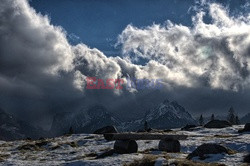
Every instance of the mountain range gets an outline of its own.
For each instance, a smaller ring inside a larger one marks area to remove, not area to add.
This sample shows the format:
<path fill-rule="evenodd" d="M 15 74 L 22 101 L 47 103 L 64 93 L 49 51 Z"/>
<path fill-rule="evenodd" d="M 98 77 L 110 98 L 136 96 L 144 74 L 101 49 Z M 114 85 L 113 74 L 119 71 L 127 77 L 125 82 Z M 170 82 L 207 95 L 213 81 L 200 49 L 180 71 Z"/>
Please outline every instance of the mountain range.
<path fill-rule="evenodd" d="M 123 121 L 118 117 L 114 115 L 107 111 L 107 109 L 103 106 L 97 105 L 85 110 L 84 109 L 74 114 L 70 113 L 62 113 L 55 115 L 52 125 L 51 129 L 51 133 L 58 135 L 68 132 L 71 127 L 75 133 L 93 133 L 97 129 L 109 125 L 113 125 L 120 131 L 135 131 L 143 129 L 146 120 L 150 128 L 161 129 L 169 129 L 173 128 L 182 127 L 188 124 L 197 124 L 196 120 L 180 105 L 175 101 L 171 101 L 166 100 L 155 107 L 147 112 L 143 118 L 138 118 L 137 120 L 129 121 Z"/>
<path fill-rule="evenodd" d="M 144 123 L 147 122 L 149 127 L 155 129 L 168 129 L 182 127 L 188 124 L 197 124 L 196 120 L 180 105 L 175 101 L 170 102 L 168 99 L 157 105 L 153 108 L 146 112 L 145 116 L 136 120 L 130 121 L 121 121 L 122 118 L 109 112 L 104 106 L 100 105 L 95 105 L 91 107 L 87 108 L 82 108 L 80 111 L 72 113 L 73 112 L 65 112 L 59 113 L 54 116 L 50 131 L 46 132 L 39 128 L 34 127 L 27 122 L 21 121 L 0 109 L 0 139 L 4 140 L 8 140 L 23 139 L 29 137 L 35 139 L 41 137 L 53 137 L 62 135 L 66 134 L 70 132 L 79 133 L 92 133 L 96 130 L 103 127 L 108 125 L 112 125 L 116 127 L 120 131 L 136 131 L 140 130 L 144 128 Z"/>

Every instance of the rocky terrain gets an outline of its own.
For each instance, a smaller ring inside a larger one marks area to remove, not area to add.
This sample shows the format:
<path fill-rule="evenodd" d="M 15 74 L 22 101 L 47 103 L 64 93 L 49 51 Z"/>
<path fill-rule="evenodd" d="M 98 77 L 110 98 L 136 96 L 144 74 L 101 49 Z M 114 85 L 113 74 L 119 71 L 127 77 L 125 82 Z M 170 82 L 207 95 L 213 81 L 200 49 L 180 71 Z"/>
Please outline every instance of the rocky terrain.
<path fill-rule="evenodd" d="M 114 141 L 106 141 L 102 135 L 88 134 L 76 134 L 47 139 L 34 140 L 24 140 L 5 142 L 7 141 L 0 141 L 0 165 L 23 165 L 27 166 L 40 165 L 54 165 L 83 166 L 122 165 L 142 165 L 146 163 L 150 165 L 176 165 L 185 163 L 191 165 L 232 165 L 248 165 L 243 163 L 244 156 L 247 155 L 250 150 L 250 132 L 238 133 L 238 130 L 244 127 L 243 125 L 238 125 L 219 129 L 211 129 L 200 127 L 196 127 L 188 131 L 182 130 L 178 128 L 165 134 L 183 134 L 188 135 L 188 138 L 184 140 L 180 140 L 181 148 L 179 153 L 169 153 L 158 150 L 158 146 L 159 140 L 141 140 L 137 141 L 138 147 L 138 152 L 129 154 L 119 154 L 115 153 L 110 156 L 106 156 L 100 157 L 100 155 L 112 149 L 114 145 Z M 190 160 L 186 159 L 188 155 L 195 151 L 198 147 L 204 143 L 207 144 L 211 143 L 221 145 L 226 148 L 231 149 L 229 153 L 205 154 L 202 158 L 197 156 L 193 157 Z"/>

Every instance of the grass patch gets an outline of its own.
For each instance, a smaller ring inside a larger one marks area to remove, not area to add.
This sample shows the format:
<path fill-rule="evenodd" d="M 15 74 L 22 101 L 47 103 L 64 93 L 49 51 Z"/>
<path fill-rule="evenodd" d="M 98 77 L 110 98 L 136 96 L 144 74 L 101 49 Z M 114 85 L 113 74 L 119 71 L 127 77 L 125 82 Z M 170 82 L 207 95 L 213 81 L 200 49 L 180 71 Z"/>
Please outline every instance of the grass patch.
<path fill-rule="evenodd" d="M 0 162 L 4 162 L 10 155 L 8 154 L 0 154 Z"/>
<path fill-rule="evenodd" d="M 61 147 L 59 146 L 61 145 L 56 145 L 50 148 L 51 150 L 55 150 Z"/>
<path fill-rule="evenodd" d="M 214 137 L 219 138 L 227 138 L 238 137 L 235 135 L 214 135 Z"/>
<path fill-rule="evenodd" d="M 93 152 L 90 153 L 85 155 L 84 157 L 92 157 L 90 158 L 94 157 L 97 157 L 97 153 Z"/>
<path fill-rule="evenodd" d="M 18 147 L 17 148 L 18 150 L 23 151 L 40 151 L 44 150 L 44 149 L 37 145 L 32 143 L 26 143 L 28 144 L 21 145 Z"/>
<path fill-rule="evenodd" d="M 148 148 L 150 149 L 146 149 L 142 151 L 137 152 L 139 153 L 146 154 L 149 154 L 153 151 L 158 151 L 158 149 L 152 148 Z"/>
<path fill-rule="evenodd" d="M 72 141 L 74 142 L 68 142 L 65 144 L 72 146 L 70 147 L 74 148 L 78 147 L 78 145 L 76 141 Z"/>
<path fill-rule="evenodd" d="M 153 155 L 145 155 L 142 159 L 134 160 L 133 162 L 126 164 L 123 165 L 125 166 L 154 166 L 155 163 L 157 158 L 158 158 L 157 156 Z"/>
<path fill-rule="evenodd" d="M 176 160 L 170 163 L 170 165 L 179 166 L 227 166 L 224 164 L 212 163 L 208 163 L 196 162 L 191 160 L 181 159 L 176 159 Z"/>

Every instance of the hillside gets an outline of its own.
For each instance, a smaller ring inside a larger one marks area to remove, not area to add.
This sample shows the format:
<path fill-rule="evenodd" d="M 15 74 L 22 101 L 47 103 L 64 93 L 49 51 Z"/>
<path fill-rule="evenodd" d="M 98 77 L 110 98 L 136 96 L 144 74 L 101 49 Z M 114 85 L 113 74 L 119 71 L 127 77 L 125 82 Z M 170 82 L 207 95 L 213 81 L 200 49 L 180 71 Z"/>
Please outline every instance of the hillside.
<path fill-rule="evenodd" d="M 86 166 L 119 165 L 128 164 L 137 160 L 142 161 L 142 158 L 148 158 L 154 162 L 156 162 L 160 165 L 177 162 L 193 162 L 185 160 L 188 154 L 192 152 L 198 146 L 204 143 L 215 143 L 222 144 L 236 152 L 230 155 L 224 154 L 209 155 L 209 158 L 202 160 L 195 158 L 192 160 L 204 163 L 219 163 L 229 165 L 241 165 L 243 157 L 249 151 L 250 133 L 238 134 L 237 130 L 244 126 L 235 126 L 222 129 L 213 129 L 197 128 L 193 131 L 182 131 L 176 128 L 173 132 L 175 134 L 184 134 L 189 136 L 188 139 L 180 141 L 181 147 L 181 153 L 166 153 L 158 150 L 157 148 L 159 141 L 155 140 L 149 141 L 146 140 L 142 141 L 137 141 L 139 149 L 137 153 L 127 154 L 114 154 L 108 157 L 101 158 L 97 159 L 96 156 L 101 154 L 113 148 L 114 141 L 105 141 L 102 135 L 84 134 L 76 134 L 68 136 L 63 136 L 51 139 L 47 139 L 35 141 L 26 140 L 9 142 L 0 141 L 0 149 L 1 153 L 0 160 L 1 164 L 8 165 L 21 165 L 30 166 L 49 165 Z"/>

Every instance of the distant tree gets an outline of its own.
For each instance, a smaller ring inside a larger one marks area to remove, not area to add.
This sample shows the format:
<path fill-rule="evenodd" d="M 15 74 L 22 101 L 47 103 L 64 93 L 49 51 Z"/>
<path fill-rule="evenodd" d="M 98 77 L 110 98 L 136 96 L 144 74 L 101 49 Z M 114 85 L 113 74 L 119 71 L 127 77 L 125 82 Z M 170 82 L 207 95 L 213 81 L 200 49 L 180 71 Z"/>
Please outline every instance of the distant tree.
<path fill-rule="evenodd" d="M 202 114 L 201 114 L 199 119 L 199 123 L 201 126 L 204 125 L 204 120 Z"/>
<path fill-rule="evenodd" d="M 74 133 L 73 128 L 74 127 L 70 127 L 68 135 L 69 134 L 73 134 Z"/>
<path fill-rule="evenodd" d="M 215 117 L 213 113 L 211 116 L 211 121 L 215 120 Z"/>
<path fill-rule="evenodd" d="M 147 131 L 148 129 L 148 124 L 146 120 L 144 123 L 144 130 Z"/>
<path fill-rule="evenodd" d="M 228 115 L 227 119 L 231 124 L 235 124 L 235 119 L 236 115 L 235 117 L 235 112 L 233 108 L 234 107 L 230 107 L 229 112 L 228 110 Z"/>
<path fill-rule="evenodd" d="M 240 121 L 238 116 L 236 116 L 235 119 L 235 124 L 238 125 L 240 124 Z"/>

